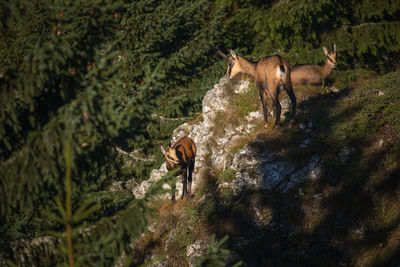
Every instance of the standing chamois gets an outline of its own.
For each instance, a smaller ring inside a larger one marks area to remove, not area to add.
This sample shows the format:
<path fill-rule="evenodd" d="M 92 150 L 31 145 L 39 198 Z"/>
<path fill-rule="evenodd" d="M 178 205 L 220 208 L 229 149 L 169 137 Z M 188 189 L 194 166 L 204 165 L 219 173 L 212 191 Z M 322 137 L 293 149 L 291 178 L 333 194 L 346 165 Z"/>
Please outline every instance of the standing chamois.
<path fill-rule="evenodd" d="M 330 75 L 337 64 L 336 59 L 336 46 L 337 45 L 333 44 L 333 52 L 328 52 L 326 48 L 327 47 L 323 47 L 323 52 L 327 57 L 325 65 L 321 66 L 316 64 L 301 64 L 293 66 L 291 73 L 291 78 L 293 86 L 299 85 L 310 84 L 322 84 L 322 77 L 325 79 Z"/>
<path fill-rule="evenodd" d="M 263 108 L 264 122 L 264 128 L 267 128 L 267 115 L 268 113 L 266 99 L 267 101 L 267 94 L 272 100 L 272 106 L 274 111 L 275 119 L 273 126 L 274 127 L 279 123 L 281 114 L 281 106 L 278 98 L 281 85 L 287 93 L 291 101 L 291 116 L 289 126 L 293 125 L 295 120 L 296 104 L 296 98 L 292 86 L 290 75 L 290 66 L 286 59 L 279 55 L 268 56 L 262 58 L 257 62 L 253 62 L 240 56 L 237 56 L 235 52 L 230 49 L 231 56 L 228 57 L 217 48 L 216 49 L 217 53 L 222 57 L 228 61 L 228 66 L 226 74 L 227 78 L 230 79 L 239 73 L 245 73 L 254 78 L 259 89 L 259 93 Z"/>
<path fill-rule="evenodd" d="M 161 145 L 161 151 L 164 155 L 166 160 L 166 166 L 168 171 L 176 169 L 180 167 L 181 169 L 183 189 L 181 198 L 190 198 L 191 196 L 192 174 L 195 166 L 196 146 L 194 142 L 191 138 L 184 136 L 179 139 L 173 146 L 170 145 L 165 148 Z M 171 200 L 171 204 L 175 204 L 175 193 L 176 185 L 171 189 L 173 190 Z"/>

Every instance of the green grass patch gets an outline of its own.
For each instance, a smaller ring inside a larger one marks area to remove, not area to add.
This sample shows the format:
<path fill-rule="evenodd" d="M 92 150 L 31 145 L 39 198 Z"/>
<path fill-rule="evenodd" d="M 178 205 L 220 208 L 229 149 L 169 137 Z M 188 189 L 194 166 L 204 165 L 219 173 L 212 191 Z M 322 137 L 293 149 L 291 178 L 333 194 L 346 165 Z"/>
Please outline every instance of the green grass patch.
<path fill-rule="evenodd" d="M 344 99 L 333 109 L 333 113 L 329 116 L 331 126 L 329 136 L 331 142 L 343 141 L 347 143 L 361 143 L 373 140 L 377 133 L 382 133 L 389 139 L 393 139 L 397 138 L 395 133 L 400 131 L 400 71 L 383 76 L 383 78 L 365 82 L 366 86 L 355 89 L 350 96 Z"/>
<path fill-rule="evenodd" d="M 258 107 L 260 103 L 260 100 L 258 96 L 258 90 L 254 82 L 252 82 L 246 92 L 241 94 L 234 94 L 231 98 L 229 102 L 231 106 L 231 109 L 235 109 L 242 120 L 245 116 L 246 116 L 252 112 L 257 111 Z"/>
<path fill-rule="evenodd" d="M 222 172 L 218 175 L 218 182 L 221 183 L 228 182 L 228 183 L 233 181 L 235 179 L 236 175 L 236 171 L 232 169 L 229 169 Z"/>

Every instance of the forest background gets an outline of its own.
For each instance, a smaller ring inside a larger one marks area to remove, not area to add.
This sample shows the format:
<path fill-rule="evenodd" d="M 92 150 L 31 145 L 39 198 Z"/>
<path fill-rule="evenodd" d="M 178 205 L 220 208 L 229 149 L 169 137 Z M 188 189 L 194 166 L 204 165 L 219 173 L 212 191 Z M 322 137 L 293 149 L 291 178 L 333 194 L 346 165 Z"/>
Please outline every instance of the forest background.
<path fill-rule="evenodd" d="M 16 261 L 9 244 L 17 240 L 51 235 L 65 237 L 64 229 L 72 226 L 71 241 L 81 240 L 73 249 L 75 261 L 92 265 L 99 263 L 107 265 L 118 260 L 117 256 L 129 251 L 129 244 L 141 234 L 153 212 L 151 199 L 162 190 L 159 184 L 171 181 L 169 176 L 153 187 L 143 199 L 139 200 L 125 192 L 108 190 L 114 181 L 126 181 L 134 179 L 136 183 L 147 179 L 151 170 L 160 166 L 164 159 L 158 147 L 168 144 L 173 130 L 181 123 L 195 119 L 201 108 L 201 101 L 206 92 L 224 75 L 226 64 L 213 50 L 217 44 L 222 49 L 233 48 L 238 53 L 254 61 L 263 56 L 279 53 L 288 59 L 291 64 L 311 62 L 321 64 L 325 61 L 321 48 L 336 43 L 338 67 L 332 76 L 351 81 L 360 73 L 385 73 L 398 68 L 400 61 L 400 2 L 388 0 L 316 1 L 232 1 L 228 0 L 168 1 L 143 0 L 133 1 L 114 1 L 98 0 L 86 1 L 19 0 L 0 2 L 0 122 L 0 253 L 10 260 Z M 59 255 L 41 260 L 46 263 L 65 262 L 69 247 L 63 242 Z M 83 229 L 90 229 L 90 235 L 82 234 Z"/>

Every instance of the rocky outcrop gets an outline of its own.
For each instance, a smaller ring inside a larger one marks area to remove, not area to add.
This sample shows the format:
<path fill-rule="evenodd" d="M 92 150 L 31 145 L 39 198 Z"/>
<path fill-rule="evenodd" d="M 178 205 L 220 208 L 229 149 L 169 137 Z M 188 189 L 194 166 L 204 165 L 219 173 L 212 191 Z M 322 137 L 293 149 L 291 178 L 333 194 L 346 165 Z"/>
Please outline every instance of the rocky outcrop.
<path fill-rule="evenodd" d="M 200 256 L 204 255 L 207 251 L 208 246 L 209 242 L 204 240 L 197 240 L 186 248 L 186 256 L 190 267 L 192 267 L 196 265 L 197 258 Z"/>
<path fill-rule="evenodd" d="M 261 114 L 258 112 L 251 113 L 247 117 L 248 124 L 232 129 L 226 129 L 225 133 L 223 137 L 216 138 L 211 128 L 215 127 L 214 122 L 215 117 L 218 111 L 224 111 L 229 104 L 229 95 L 231 90 L 237 94 L 245 92 L 249 88 L 250 80 L 241 80 L 237 83 L 233 84 L 224 77 L 215 85 L 213 89 L 209 90 L 203 100 L 202 105 L 202 120 L 197 123 L 186 122 L 174 130 L 171 139 L 171 143 L 173 143 L 182 136 L 188 136 L 194 140 L 197 148 L 197 153 L 192 187 L 196 188 L 198 182 L 206 166 L 206 160 L 208 157 L 213 167 L 223 169 L 227 166 L 227 157 L 230 152 L 228 148 L 234 139 L 238 138 L 247 132 L 251 131 L 257 121 L 261 119 Z M 149 187 L 151 183 L 158 180 L 167 173 L 165 162 L 160 168 L 152 171 L 149 179 L 134 188 L 133 193 L 137 198 L 141 198 Z M 178 193 L 182 191 L 182 185 L 178 181 L 177 186 Z"/>
<path fill-rule="evenodd" d="M 236 178 L 229 185 L 237 194 L 246 188 L 254 186 L 260 189 L 267 190 L 278 190 L 282 192 L 286 192 L 305 180 L 315 180 L 319 178 L 321 173 L 321 165 L 322 161 L 319 155 L 315 155 L 312 157 L 307 165 L 300 168 L 296 167 L 294 163 L 288 160 L 279 159 L 277 152 L 272 152 L 266 151 L 258 152 L 251 147 L 262 141 L 255 140 L 252 145 L 247 145 L 236 153 L 233 159 L 232 164 L 228 167 L 236 171 Z"/>
<path fill-rule="evenodd" d="M 216 184 L 221 191 L 225 187 L 229 187 L 237 195 L 249 188 L 261 190 L 275 190 L 285 193 L 307 180 L 316 181 L 321 175 L 322 158 L 317 154 L 312 156 L 302 164 L 293 162 L 280 156 L 282 151 L 270 150 L 262 138 L 256 138 L 240 149 L 234 146 L 237 140 L 247 137 L 257 130 L 255 126 L 263 120 L 261 109 L 250 113 L 237 125 L 224 124 L 224 126 L 218 125 L 217 115 L 221 117 L 221 112 L 228 120 L 230 109 L 230 98 L 235 94 L 242 94 L 249 90 L 250 81 L 241 79 L 236 82 L 228 81 L 223 77 L 206 95 L 203 100 L 202 113 L 195 123 L 187 122 L 175 129 L 171 138 L 171 144 L 184 135 L 193 139 L 197 147 L 196 165 L 194 174 L 193 189 L 197 186 L 206 171 L 211 169 L 221 171 L 232 170 L 235 178 Z M 272 211 L 265 207 L 254 206 L 250 208 L 255 224 L 261 227 L 268 227 L 274 230 L 272 215 Z M 186 257 L 189 265 L 194 266 L 196 259 L 207 252 L 208 240 L 196 240 L 186 248 Z M 160 168 L 152 171 L 149 180 L 143 182 L 132 190 L 136 198 L 142 197 L 153 181 L 159 180 L 167 171 L 164 163 Z M 307 137 L 298 146 L 305 149 L 312 144 L 313 132 L 311 123 L 301 123 L 300 128 Z M 290 106 L 288 99 L 282 99 L 283 116 Z M 179 195 L 183 186 L 178 179 L 177 188 Z M 224 127 L 222 135 L 215 134 L 219 127 Z M 152 266 L 159 266 L 167 262 L 157 261 Z M 302 194 L 301 189 L 294 190 L 295 194 Z M 170 238 L 167 238 L 165 247 L 168 248 Z M 206 200 L 205 196 L 199 198 L 199 202 Z M 251 242 L 245 237 L 242 242 Z M 172 229 L 170 236 L 175 234 Z"/>
<path fill-rule="evenodd" d="M 227 181 L 221 181 L 217 185 L 220 190 L 228 186 L 237 195 L 249 188 L 260 190 L 272 190 L 287 193 L 306 180 L 316 181 L 321 175 L 322 158 L 317 153 L 301 164 L 282 157 L 282 151 L 270 150 L 262 137 L 255 138 L 239 149 L 233 145 L 236 141 L 248 136 L 257 131 L 256 127 L 263 119 L 261 108 L 246 115 L 238 125 L 225 124 L 220 126 L 216 117 L 222 114 L 228 119 L 232 109 L 230 99 L 235 94 L 241 94 L 249 90 L 250 81 L 242 79 L 233 83 L 223 78 L 204 96 L 201 116 L 194 122 L 186 122 L 174 130 L 171 139 L 171 144 L 184 135 L 193 139 L 197 147 L 196 165 L 194 175 L 193 188 L 195 188 L 207 170 L 229 171 L 234 174 L 234 178 Z M 255 224 L 261 227 L 273 227 L 272 212 L 266 207 L 255 206 L 250 208 Z M 140 199 L 153 182 L 159 180 L 167 171 L 164 163 L 160 168 L 152 171 L 149 180 L 145 181 L 133 188 L 133 194 Z M 196 240 L 186 248 L 187 260 L 190 266 L 194 265 L 197 257 L 203 255 L 207 249 L 208 240 Z M 307 137 L 299 144 L 299 148 L 305 149 L 312 144 L 313 132 L 311 123 L 301 123 L 300 128 Z M 288 99 L 282 99 L 283 116 L 290 106 Z M 214 134 L 218 127 L 224 127 L 223 134 Z M 177 180 L 177 190 L 180 195 L 182 184 Z M 171 238 L 167 238 L 165 246 L 167 249 Z M 301 189 L 294 190 L 295 194 L 302 194 Z M 199 196 L 199 202 L 205 201 L 205 197 Z M 152 266 L 160 266 L 161 262 L 157 262 Z M 174 235 L 174 230 L 171 230 L 170 237 Z M 251 242 L 245 238 L 243 242 Z"/>
<path fill-rule="evenodd" d="M 236 171 L 236 179 L 229 183 L 225 183 L 220 186 L 231 186 L 236 194 L 248 187 L 255 186 L 264 190 L 278 190 L 285 192 L 293 188 L 298 184 L 308 179 L 314 180 L 318 179 L 320 172 L 321 159 L 319 155 L 312 156 L 308 164 L 299 168 L 292 162 L 278 157 L 279 153 L 266 150 L 260 152 L 254 149 L 262 140 L 255 140 L 234 153 L 232 145 L 237 140 L 251 133 L 258 122 L 262 121 L 262 113 L 260 109 L 247 115 L 239 126 L 233 127 L 227 126 L 222 136 L 215 136 L 213 130 L 220 126 L 215 124 L 215 118 L 218 112 L 227 112 L 229 101 L 231 95 L 244 93 L 249 90 L 250 80 L 241 79 L 237 82 L 228 81 L 224 76 L 212 89 L 208 91 L 202 102 L 202 120 L 196 123 L 186 122 L 175 129 L 171 138 L 171 143 L 186 135 L 193 139 L 197 147 L 196 165 L 194 175 L 193 188 L 195 188 L 206 167 L 221 170 L 232 169 Z M 165 162 L 160 168 L 152 171 L 149 180 L 145 181 L 133 189 L 133 194 L 138 198 L 142 197 L 151 184 L 167 173 Z M 307 133 L 311 133 L 312 124 L 302 124 L 300 128 Z M 284 98 L 281 102 L 284 111 L 289 109 L 289 100 Z M 301 143 L 299 147 L 306 147 L 310 145 L 312 139 L 308 138 Z M 181 192 L 181 183 L 177 181 L 177 191 Z"/>

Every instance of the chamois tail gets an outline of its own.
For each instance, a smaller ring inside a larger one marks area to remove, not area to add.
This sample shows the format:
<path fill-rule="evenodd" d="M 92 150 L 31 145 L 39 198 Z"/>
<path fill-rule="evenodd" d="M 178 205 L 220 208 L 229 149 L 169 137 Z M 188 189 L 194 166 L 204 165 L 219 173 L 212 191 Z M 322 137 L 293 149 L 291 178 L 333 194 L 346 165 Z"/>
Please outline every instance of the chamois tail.
<path fill-rule="evenodd" d="M 287 74 L 287 72 L 283 64 L 282 59 L 279 55 L 278 58 L 279 56 L 279 61 L 280 63 L 278 68 L 277 69 L 276 75 L 279 80 L 281 80 L 285 78 Z"/>

